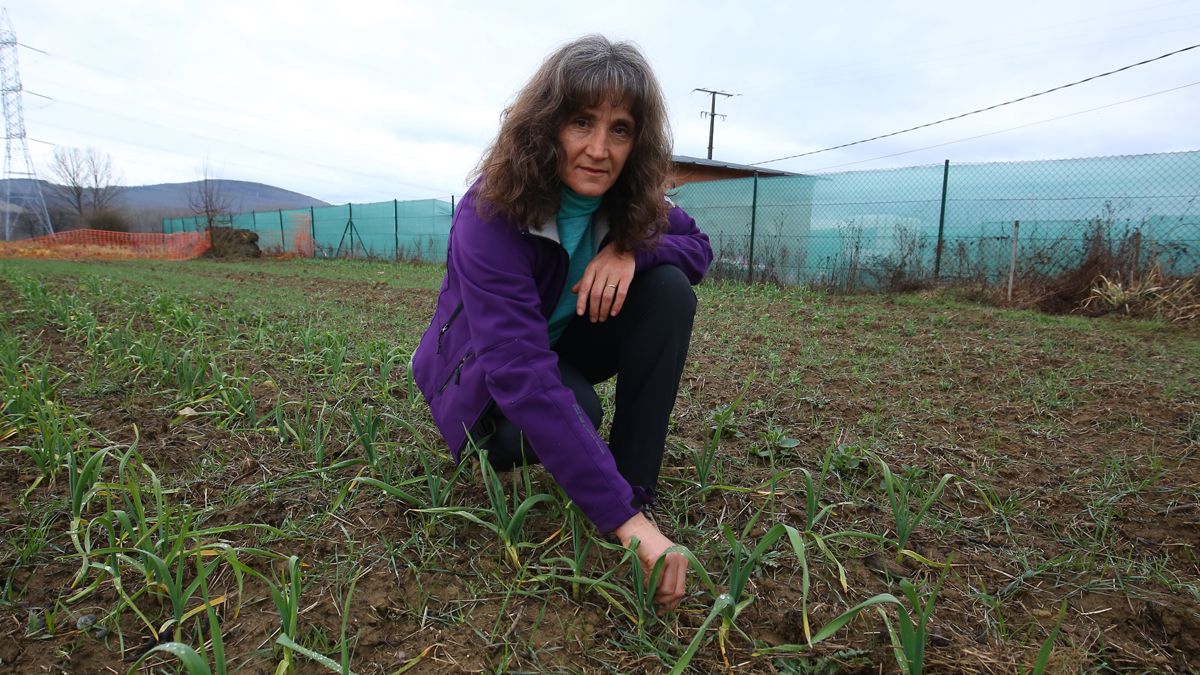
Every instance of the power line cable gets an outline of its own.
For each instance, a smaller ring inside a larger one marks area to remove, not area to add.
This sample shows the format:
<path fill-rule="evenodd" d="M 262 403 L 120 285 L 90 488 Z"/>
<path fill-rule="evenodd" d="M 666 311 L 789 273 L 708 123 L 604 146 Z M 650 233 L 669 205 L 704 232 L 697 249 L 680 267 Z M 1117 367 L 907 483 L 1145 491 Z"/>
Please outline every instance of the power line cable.
<path fill-rule="evenodd" d="M 106 110 L 68 99 L 59 97 L 50 99 L 57 103 L 80 108 L 145 126 L 158 128 L 177 136 L 187 136 L 203 141 L 212 142 L 291 162 L 304 164 L 321 169 L 347 174 L 353 174 L 376 180 L 391 182 L 413 188 L 417 188 L 435 194 L 446 192 L 445 188 L 439 188 L 427 185 L 398 180 L 392 176 L 327 164 L 300 157 L 249 145 L 242 143 L 178 128 L 172 126 Z M 109 135 L 110 139 L 154 150 L 174 152 L 165 148 L 144 143 L 116 138 Z"/>
<path fill-rule="evenodd" d="M 192 155 L 134 141 L 103 134 L 90 133 L 92 137 L 101 138 L 131 146 L 152 150 L 161 154 L 173 155 L 183 158 L 188 158 Z M 240 167 L 251 172 L 256 172 L 260 173 L 264 170 L 262 165 L 249 164 L 242 161 L 226 159 L 221 162 L 222 166 Z M 274 167 L 270 170 L 275 174 L 291 176 L 305 180 L 313 180 L 313 174 Z M 396 183 L 412 186 L 412 184 L 406 183 L 380 175 L 360 174 L 387 183 Z M 431 188 L 421 188 L 435 196 L 441 196 L 454 193 L 452 190 L 438 190 Z M 56 130 L 77 133 L 75 130 L 63 128 L 52 124 L 43 124 L 42 126 Z M 57 146 L 62 144 L 34 139 L 30 139 L 48 145 Z M 340 171 L 344 171 L 335 167 L 325 167 L 321 165 L 313 165 Z"/>
<path fill-rule="evenodd" d="M 945 49 L 959 43 L 953 43 L 934 49 L 909 52 L 908 56 L 917 58 L 883 65 L 868 59 L 843 64 L 823 65 L 818 69 L 802 72 L 802 76 L 788 80 L 790 86 L 800 85 L 819 86 L 852 82 L 896 81 L 897 77 L 907 77 L 926 64 L 938 65 L 950 60 L 962 68 L 974 62 L 993 58 L 1012 59 L 1019 55 L 1026 61 L 1034 57 L 1057 58 L 1066 50 L 1073 53 L 1086 48 L 1097 48 L 1115 44 L 1128 45 L 1131 41 L 1143 38 L 1159 38 L 1159 43 L 1167 34 L 1184 33 L 1190 37 L 1196 33 L 1196 25 L 1178 22 L 1200 16 L 1200 12 L 1176 17 L 1165 17 L 1151 21 L 1123 25 L 1126 32 L 1117 38 L 1091 38 L 1092 33 L 1080 32 L 1056 35 L 1057 43 L 1050 45 L 1041 40 L 1026 36 L 1010 39 L 1002 37 L 989 38 L 982 41 L 961 43 L 958 49 Z M 1177 23 L 1169 29 L 1135 33 L 1129 32 L 1133 28 L 1173 20 Z M 985 45 L 1005 39 L 1005 44 L 991 47 Z M 1045 27 L 1076 25 L 1063 23 Z"/>
<path fill-rule="evenodd" d="M 1019 34 L 1001 34 L 955 42 L 927 43 L 907 51 L 907 55 L 919 57 L 916 61 L 905 60 L 908 66 L 942 62 L 951 59 L 961 64 L 965 58 L 992 55 L 1005 56 L 1011 53 L 1019 53 L 1024 55 L 1049 54 L 1062 50 L 1063 42 L 1077 39 L 1088 39 L 1097 32 L 1093 29 L 1081 29 L 1085 25 L 1128 14 L 1136 14 L 1139 18 L 1150 16 L 1148 11 L 1195 0 L 1177 0 L 1148 6 L 1137 6 L 1106 13 L 1096 13 L 1066 21 L 1047 24 L 1024 25 Z M 1192 26 L 1180 25 L 1182 20 L 1200 16 L 1200 12 L 1182 15 L 1160 16 L 1134 23 L 1122 21 L 1123 36 L 1109 40 L 1095 40 L 1073 46 L 1080 47 L 1104 45 L 1119 41 L 1129 45 L 1131 38 L 1160 37 L 1165 33 L 1193 30 Z M 860 60 L 833 64 L 822 64 L 819 69 L 823 75 L 833 71 L 835 77 L 805 78 L 800 82 L 843 81 L 850 78 L 837 78 L 837 71 L 856 71 L 868 66 L 876 73 L 905 72 L 900 68 L 877 70 L 878 59 L 863 55 Z M 1175 27 L 1168 31 L 1130 35 L 1127 29 L 1155 25 L 1164 22 L 1172 22 Z M 1049 48 L 1040 48 L 1044 36 L 1052 36 L 1055 44 Z M 1063 33 L 1069 29 L 1078 29 L 1073 32 Z M 997 46 L 980 47 L 991 43 Z M 1039 51 L 1031 53 L 1035 46 Z"/>
<path fill-rule="evenodd" d="M 21 46 L 62 62 L 97 73 L 122 80 L 143 88 L 148 86 L 170 95 L 189 104 L 189 108 L 199 104 L 215 110 L 229 111 L 229 106 L 215 107 L 211 99 L 198 96 L 153 82 L 149 82 L 121 73 L 99 67 L 91 63 L 86 63 L 55 53 L 48 52 L 22 43 Z M 249 117 L 274 124 L 278 121 L 242 109 L 234 111 Z"/>
<path fill-rule="evenodd" d="M 278 119 L 259 114 L 254 110 L 226 105 L 224 101 L 217 107 L 210 98 L 197 96 L 192 93 L 169 87 L 157 82 L 151 82 L 69 58 L 56 53 L 51 53 L 25 45 L 21 45 L 49 57 L 106 76 L 123 80 L 141 88 L 150 87 L 171 96 L 173 100 L 186 103 L 185 110 L 201 113 L 200 107 L 224 113 L 232 112 L 247 119 L 259 121 L 273 128 L 278 125 Z M 306 125 L 304 131 L 316 135 L 324 134 L 324 127 Z M 399 155 L 390 155 L 394 158 L 420 162 L 421 158 Z M 64 85 L 60 83 L 54 83 L 58 86 L 74 90 L 78 93 L 86 93 L 72 85 Z M 240 134 L 240 130 L 231 130 L 236 134 Z M 298 158 L 297 161 L 308 161 Z"/>
<path fill-rule="evenodd" d="M 153 126 L 174 133 L 244 149 L 293 162 L 298 162 L 322 169 L 358 175 L 377 180 L 382 180 L 438 194 L 446 192 L 443 188 L 397 180 L 393 177 L 370 173 L 355 169 L 325 164 L 308 159 L 254 147 L 239 142 L 202 134 L 118 113 L 70 100 L 43 95 L 26 90 L 26 92 L 57 103 L 75 106 L 141 124 Z M 114 72 L 20 43 L 22 47 L 94 72 L 124 80 L 138 86 L 150 86 L 178 98 L 193 101 L 212 108 L 212 102 L 156 83 L 148 83 L 121 73 Z M 244 110 L 234 111 L 252 120 L 257 120 L 275 126 L 279 121 Z M 141 147 L 161 151 L 165 149 L 141 143 L 131 143 Z M 416 158 L 391 155 L 416 161 Z M 37 141 L 49 145 L 55 145 L 44 141 Z"/>
<path fill-rule="evenodd" d="M 985 112 L 1065 89 L 1167 58 L 1200 47 L 1200 43 L 1189 46 L 1152 58 L 1046 90 L 950 117 L 869 138 L 816 150 L 758 162 L 752 162 L 751 166 L 762 165 L 821 153 L 853 146 L 891 137 Z"/>
<path fill-rule="evenodd" d="M 1200 81 L 1190 83 L 1092 108 L 1003 129 L 954 140 L 867 159 L 810 170 L 811 173 L 820 172 L 894 157 L 955 144 L 1017 130 L 1105 109 L 1198 85 Z"/>

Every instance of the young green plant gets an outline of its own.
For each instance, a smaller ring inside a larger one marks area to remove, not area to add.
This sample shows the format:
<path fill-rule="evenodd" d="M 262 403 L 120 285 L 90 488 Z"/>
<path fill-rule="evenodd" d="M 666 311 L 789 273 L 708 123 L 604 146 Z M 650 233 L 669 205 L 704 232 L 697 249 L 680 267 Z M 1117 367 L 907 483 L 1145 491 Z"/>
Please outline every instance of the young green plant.
<path fill-rule="evenodd" d="M 928 641 L 928 623 L 931 616 L 939 593 L 949 572 L 948 564 L 943 570 L 931 591 L 923 598 L 919 595 L 915 586 L 907 579 L 901 579 L 900 584 L 901 591 L 908 600 L 912 609 L 911 615 L 903 606 L 898 604 L 897 619 L 897 626 L 895 629 L 883 608 L 877 608 L 886 625 L 891 640 L 896 661 L 901 670 L 909 675 L 922 675 L 924 667 L 925 648 Z"/>
<path fill-rule="evenodd" d="M 712 433 L 702 449 L 698 450 L 689 448 L 691 458 L 696 469 L 697 483 L 701 495 L 717 487 L 714 482 L 717 470 L 717 453 L 722 440 L 734 422 L 736 412 L 753 381 L 753 375 L 747 380 L 736 398 L 728 404 L 719 407 L 712 413 Z"/>
<path fill-rule="evenodd" d="M 941 494 L 954 475 L 948 473 L 943 475 L 934 489 L 913 509 L 913 503 L 915 498 L 910 479 L 900 479 L 893 474 L 885 461 L 877 455 L 876 459 L 880 467 L 883 485 L 891 507 L 895 526 L 897 552 L 896 557 L 898 563 L 905 555 L 926 564 L 939 565 L 906 547 L 908 541 L 934 502 Z"/>
<path fill-rule="evenodd" d="M 480 471 L 490 506 L 490 510 L 474 509 L 463 507 L 436 507 L 417 510 L 422 513 L 451 515 L 465 519 L 492 531 L 500 540 L 507 559 L 517 568 L 521 567 L 518 549 L 523 546 L 520 537 L 521 528 L 530 511 L 540 503 L 554 503 L 554 497 L 545 493 L 530 494 L 510 512 L 506 495 L 502 484 L 487 458 L 487 450 L 478 449 Z"/>

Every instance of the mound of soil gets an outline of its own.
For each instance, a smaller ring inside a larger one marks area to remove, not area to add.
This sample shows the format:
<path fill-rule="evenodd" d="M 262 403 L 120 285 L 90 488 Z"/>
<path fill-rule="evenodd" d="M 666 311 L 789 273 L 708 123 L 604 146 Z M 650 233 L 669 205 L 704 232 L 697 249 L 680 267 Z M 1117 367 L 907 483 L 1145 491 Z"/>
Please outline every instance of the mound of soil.
<path fill-rule="evenodd" d="M 1065 314 L 1077 311 L 1088 297 L 1097 278 L 1109 270 L 1105 260 L 1098 254 L 1091 254 L 1083 264 L 1051 281 L 1042 296 L 1036 303 L 1037 309 L 1050 314 Z"/>
<path fill-rule="evenodd" d="M 222 227 L 213 227 L 211 233 L 212 247 L 205 255 L 209 257 L 221 259 L 236 259 L 259 258 L 262 254 L 257 242 L 259 238 L 258 234 L 250 230 Z"/>

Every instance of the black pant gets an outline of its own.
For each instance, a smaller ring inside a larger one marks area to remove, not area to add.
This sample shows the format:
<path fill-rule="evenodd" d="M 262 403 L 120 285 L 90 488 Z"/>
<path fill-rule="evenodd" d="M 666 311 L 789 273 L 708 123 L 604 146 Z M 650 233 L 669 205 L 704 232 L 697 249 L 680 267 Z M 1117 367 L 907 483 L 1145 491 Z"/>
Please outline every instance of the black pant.
<path fill-rule="evenodd" d="M 684 274 L 676 266 L 664 265 L 636 273 L 621 312 L 603 322 L 591 323 L 587 316 L 573 318 L 555 347 L 564 384 L 571 390 L 598 430 L 602 419 L 601 403 L 592 385 L 616 376 L 616 396 L 609 445 L 619 471 L 633 487 L 636 500 L 651 505 L 662 461 L 668 424 L 687 354 L 696 306 L 696 296 Z M 485 432 L 492 431 L 484 443 L 491 464 L 499 471 L 528 462 L 537 462 L 536 448 L 526 447 L 520 430 L 495 408 L 485 422 Z"/>

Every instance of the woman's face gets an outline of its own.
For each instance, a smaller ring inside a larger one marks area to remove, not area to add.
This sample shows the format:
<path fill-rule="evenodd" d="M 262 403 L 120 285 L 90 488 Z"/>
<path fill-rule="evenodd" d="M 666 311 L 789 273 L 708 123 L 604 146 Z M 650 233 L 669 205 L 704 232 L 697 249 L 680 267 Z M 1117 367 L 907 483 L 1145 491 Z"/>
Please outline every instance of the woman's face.
<path fill-rule="evenodd" d="M 588 107 L 572 115 L 560 130 L 559 137 L 562 153 L 559 175 L 562 182 L 580 195 L 598 197 L 606 193 L 617 180 L 633 147 L 635 135 L 635 123 L 627 105 L 605 102 L 596 106 Z"/>

